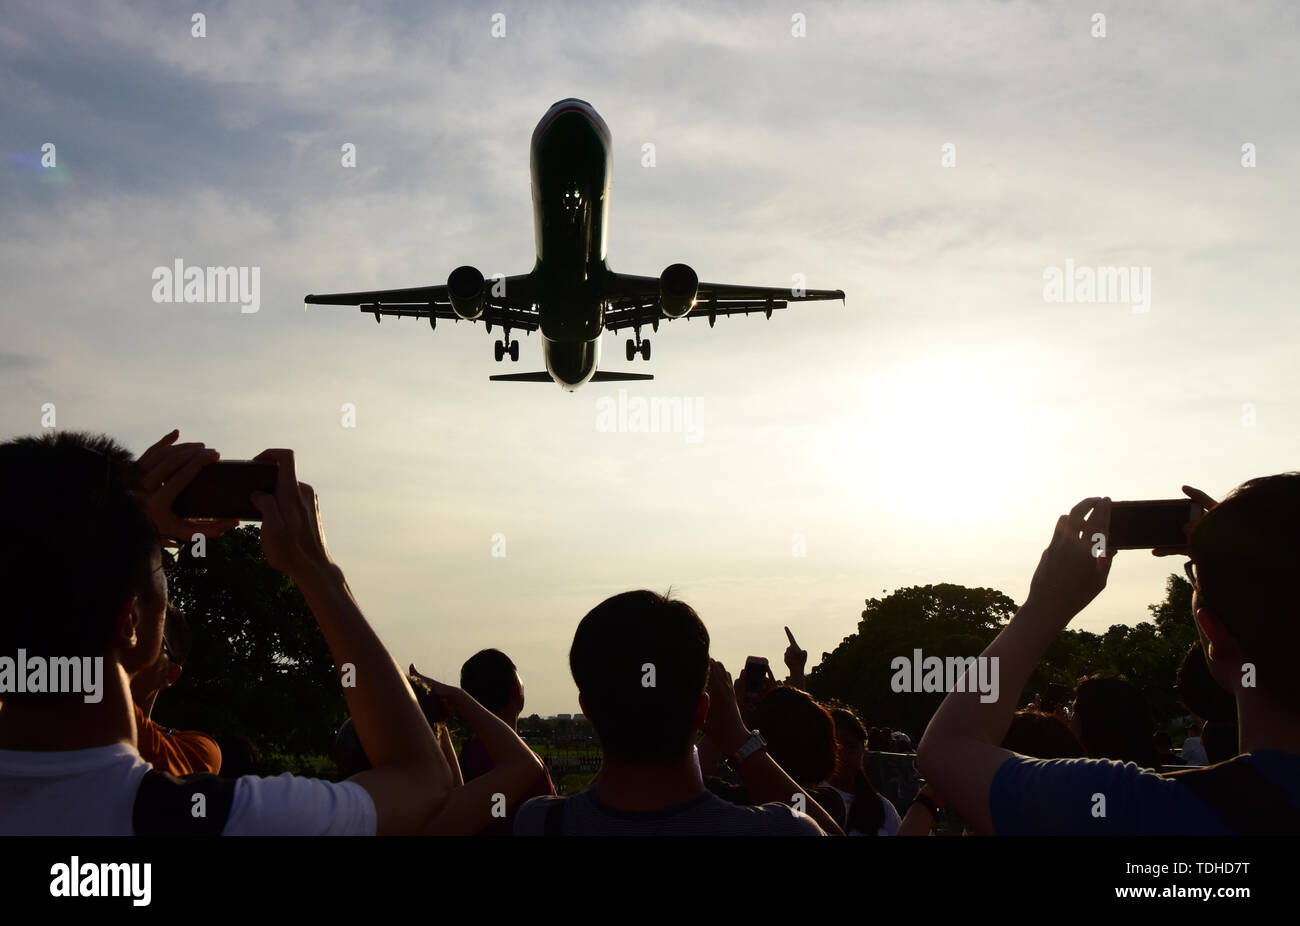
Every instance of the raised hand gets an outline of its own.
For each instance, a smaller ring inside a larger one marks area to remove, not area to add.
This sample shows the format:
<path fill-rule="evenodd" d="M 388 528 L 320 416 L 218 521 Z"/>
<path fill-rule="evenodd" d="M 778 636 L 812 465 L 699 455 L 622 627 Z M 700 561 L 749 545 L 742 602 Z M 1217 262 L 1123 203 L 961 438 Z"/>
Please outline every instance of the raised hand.
<path fill-rule="evenodd" d="M 734 753 L 750 736 L 742 718 L 736 697 L 736 686 L 723 664 L 710 658 L 710 669 L 706 692 L 709 697 L 709 709 L 704 725 L 704 732 L 725 756 Z"/>
<path fill-rule="evenodd" d="M 1113 551 L 1102 543 L 1108 544 L 1111 503 L 1109 498 L 1087 498 L 1074 506 L 1070 513 L 1059 518 L 1050 543 L 1044 552 L 1031 582 L 1025 608 L 1031 605 L 1067 622 L 1097 596 L 1106 585 Z M 1094 550 L 1105 550 L 1105 555 L 1094 555 Z"/>
<path fill-rule="evenodd" d="M 262 492 L 253 493 L 252 502 L 262 514 L 261 540 L 266 559 L 272 566 L 295 578 L 314 569 L 329 566 L 332 562 L 325 543 L 317 498 L 311 486 L 297 481 L 293 450 L 269 449 L 258 455 L 255 460 L 274 462 L 278 464 L 278 480 L 274 495 Z"/>
<path fill-rule="evenodd" d="M 189 484 L 203 467 L 220 459 L 219 453 L 201 443 L 176 443 L 180 433 L 178 429 L 164 436 L 141 455 L 136 463 L 140 476 L 140 495 L 155 526 L 162 538 L 179 542 L 187 542 L 197 533 L 214 538 L 238 526 L 238 520 L 195 520 L 179 518 L 172 510 L 175 499 Z"/>
<path fill-rule="evenodd" d="M 1200 506 L 1200 516 L 1202 516 L 1217 504 L 1213 498 L 1201 490 L 1185 485 L 1181 489 L 1189 498 Z M 1185 544 L 1180 546 L 1169 546 L 1152 548 L 1152 554 L 1156 556 L 1165 556 L 1174 555 L 1185 556 L 1189 555 L 1189 547 Z M 1184 526 L 1184 532 L 1189 540 L 1195 521 Z"/>
<path fill-rule="evenodd" d="M 427 686 L 428 690 L 442 702 L 445 715 L 449 717 L 453 714 L 461 711 L 468 695 L 460 688 L 442 683 L 419 672 L 412 662 L 409 667 L 409 673 Z"/>
<path fill-rule="evenodd" d="M 791 678 L 803 679 L 808 653 L 799 647 L 789 627 L 785 626 L 785 631 L 789 644 L 784 654 L 784 661 L 790 673 Z"/>

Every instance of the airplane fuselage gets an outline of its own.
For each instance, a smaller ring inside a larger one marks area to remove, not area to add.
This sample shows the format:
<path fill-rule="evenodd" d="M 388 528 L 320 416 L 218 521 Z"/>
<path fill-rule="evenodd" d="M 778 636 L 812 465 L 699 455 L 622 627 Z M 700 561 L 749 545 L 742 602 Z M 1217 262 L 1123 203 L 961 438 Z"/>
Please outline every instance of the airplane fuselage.
<path fill-rule="evenodd" d="M 587 102 L 568 98 L 553 105 L 537 125 L 532 136 L 530 162 L 537 259 L 533 273 L 547 370 L 564 388 L 574 389 L 591 379 L 599 361 L 604 309 L 609 199 L 612 168 L 610 132 L 605 122 Z"/>

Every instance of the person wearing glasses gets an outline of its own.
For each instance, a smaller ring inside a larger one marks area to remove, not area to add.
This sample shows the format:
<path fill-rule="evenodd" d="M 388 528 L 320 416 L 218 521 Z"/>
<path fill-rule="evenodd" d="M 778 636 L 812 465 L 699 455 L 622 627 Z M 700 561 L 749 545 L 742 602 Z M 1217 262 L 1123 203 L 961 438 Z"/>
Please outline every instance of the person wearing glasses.
<path fill-rule="evenodd" d="M 1108 498 L 1086 498 L 1058 520 L 1051 542 L 1041 557 L 1024 604 L 982 656 L 1000 659 L 1003 697 L 986 705 L 977 693 L 950 692 L 930 722 L 917 756 L 922 772 L 973 830 L 989 834 L 1118 835 L 1294 835 L 1300 832 L 1300 675 L 1292 665 L 1300 649 L 1300 602 L 1293 580 L 1300 562 L 1300 473 L 1287 473 L 1244 482 L 1217 504 L 1205 494 L 1184 486 L 1184 491 L 1204 509 L 1185 547 L 1156 549 L 1156 555 L 1185 554 L 1194 585 L 1193 616 L 1214 682 L 1236 697 L 1240 735 L 1237 756 L 1217 765 L 1162 774 L 1133 765 L 1099 759 L 1034 760 L 1000 747 L 1025 683 L 1056 637 L 1105 587 L 1113 557 L 1094 553 L 1096 534 L 1108 535 L 1111 505 Z"/>

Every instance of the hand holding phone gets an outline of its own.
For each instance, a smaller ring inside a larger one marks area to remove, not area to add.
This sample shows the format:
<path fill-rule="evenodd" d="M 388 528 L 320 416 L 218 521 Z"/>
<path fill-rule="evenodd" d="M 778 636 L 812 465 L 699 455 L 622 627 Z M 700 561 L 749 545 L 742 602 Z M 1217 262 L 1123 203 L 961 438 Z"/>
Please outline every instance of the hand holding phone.
<path fill-rule="evenodd" d="M 219 459 L 219 453 L 199 442 L 177 443 L 180 430 L 174 429 L 141 454 L 135 465 L 138 476 L 137 494 L 141 497 L 156 528 L 163 539 L 186 542 L 197 532 L 210 538 L 218 536 L 238 526 L 238 520 L 234 518 L 196 522 L 191 517 L 222 517 L 218 515 L 179 515 L 174 508 L 175 501 L 201 473 Z"/>
<path fill-rule="evenodd" d="M 747 658 L 744 669 L 746 694 L 751 697 L 756 698 L 762 694 L 765 689 L 767 678 L 770 674 L 770 666 L 768 661 L 765 657 L 751 656 Z"/>
<path fill-rule="evenodd" d="M 311 485 L 297 481 L 294 451 L 286 449 L 269 449 L 258 455 L 254 462 L 277 464 L 277 480 L 273 493 L 262 491 L 253 493 L 252 501 L 262 517 L 261 540 L 264 553 L 269 564 L 298 581 L 313 575 L 321 568 L 334 565 L 325 541 L 317 497 Z"/>
<path fill-rule="evenodd" d="M 1215 499 L 1202 490 L 1189 486 L 1183 485 L 1182 490 L 1196 506 L 1199 513 L 1192 523 L 1185 528 L 1185 535 L 1178 543 L 1164 546 L 1158 546 L 1152 549 L 1152 554 L 1156 556 L 1163 556 L 1172 555 L 1185 556 L 1189 555 L 1188 545 L 1192 528 L 1197 520 L 1217 504 Z"/>

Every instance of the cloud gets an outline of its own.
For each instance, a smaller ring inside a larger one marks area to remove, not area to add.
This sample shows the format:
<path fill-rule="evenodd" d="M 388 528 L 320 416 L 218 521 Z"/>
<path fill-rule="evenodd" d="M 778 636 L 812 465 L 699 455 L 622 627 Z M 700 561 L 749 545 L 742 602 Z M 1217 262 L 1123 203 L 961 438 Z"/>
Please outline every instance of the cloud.
<path fill-rule="evenodd" d="M 31 354 L 0 351 L 0 371 L 19 371 L 35 369 L 43 366 L 45 362 L 44 358 Z"/>

